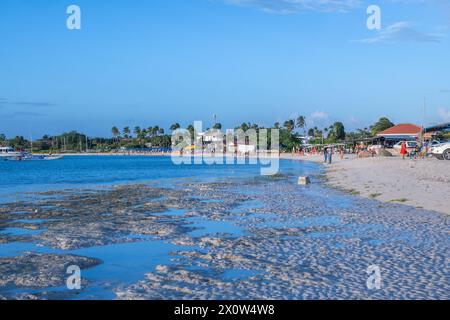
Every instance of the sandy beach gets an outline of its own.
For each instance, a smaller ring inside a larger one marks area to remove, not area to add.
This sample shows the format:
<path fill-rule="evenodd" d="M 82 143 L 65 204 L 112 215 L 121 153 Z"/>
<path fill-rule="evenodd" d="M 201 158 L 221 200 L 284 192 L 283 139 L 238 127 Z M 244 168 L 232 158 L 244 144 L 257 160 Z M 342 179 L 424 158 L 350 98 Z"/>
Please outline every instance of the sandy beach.
<path fill-rule="evenodd" d="M 335 156 L 331 165 L 326 164 L 326 173 L 328 184 L 334 187 L 345 190 L 353 194 L 368 198 L 376 199 L 383 202 L 398 203 L 446 214 L 450 214 L 450 205 L 448 198 L 450 191 L 450 163 L 446 161 L 440 161 L 434 158 L 411 160 L 403 160 L 398 157 L 381 157 L 358 159 L 353 155 L 346 155 L 342 161 L 339 156 Z M 323 156 L 319 155 L 302 157 L 285 154 L 281 158 L 304 160 L 318 162 L 323 162 Z"/>

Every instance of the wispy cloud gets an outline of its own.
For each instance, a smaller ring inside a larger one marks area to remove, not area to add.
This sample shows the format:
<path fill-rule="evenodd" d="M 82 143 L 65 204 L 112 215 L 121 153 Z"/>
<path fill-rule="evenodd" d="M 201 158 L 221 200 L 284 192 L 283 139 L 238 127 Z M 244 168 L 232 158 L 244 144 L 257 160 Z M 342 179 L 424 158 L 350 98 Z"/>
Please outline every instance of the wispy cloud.
<path fill-rule="evenodd" d="M 26 106 L 41 107 L 47 107 L 56 106 L 56 104 L 50 102 L 28 101 L 23 101 L 19 102 L 13 102 L 9 104 L 16 105 Z"/>
<path fill-rule="evenodd" d="M 322 127 L 326 125 L 330 120 L 330 115 L 324 111 L 316 110 L 307 117 L 308 121 L 308 126 L 311 127 Z"/>
<path fill-rule="evenodd" d="M 437 110 L 438 116 L 439 116 L 441 120 L 446 121 L 444 122 L 450 121 L 450 110 L 448 110 L 444 108 L 440 108 Z"/>
<path fill-rule="evenodd" d="M 33 107 L 53 107 L 58 105 L 55 103 L 50 102 L 46 101 L 10 101 L 6 98 L 0 97 L 0 106 L 14 106 Z"/>
<path fill-rule="evenodd" d="M 2 114 L 2 118 L 10 119 L 15 118 L 25 118 L 36 117 L 40 117 L 45 116 L 44 114 L 33 112 L 14 112 L 14 113 L 3 115 Z"/>
<path fill-rule="evenodd" d="M 408 22 L 402 21 L 390 25 L 377 32 L 374 37 L 358 40 L 358 42 L 367 43 L 387 43 L 410 42 L 435 43 L 440 43 L 442 39 L 442 35 L 433 33 L 427 33 L 419 31 L 414 27 L 412 23 Z"/>
<path fill-rule="evenodd" d="M 325 112 L 321 111 L 314 111 L 310 116 L 311 119 L 316 120 L 324 120 L 329 118 L 329 114 Z"/>
<path fill-rule="evenodd" d="M 361 0 L 220 0 L 228 4 L 242 6 L 255 7 L 263 11 L 277 13 L 295 13 L 307 11 L 336 12 L 343 12 L 348 11 L 357 7 L 361 4 Z"/>

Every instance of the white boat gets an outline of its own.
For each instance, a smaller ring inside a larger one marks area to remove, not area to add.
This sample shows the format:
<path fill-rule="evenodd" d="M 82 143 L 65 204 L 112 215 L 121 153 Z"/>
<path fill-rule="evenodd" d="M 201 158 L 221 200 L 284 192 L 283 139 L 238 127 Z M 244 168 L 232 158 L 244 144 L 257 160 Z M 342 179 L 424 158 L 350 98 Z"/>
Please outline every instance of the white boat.
<path fill-rule="evenodd" d="M 61 155 L 34 155 L 30 153 L 26 152 L 16 152 L 11 148 L 4 148 L 9 150 L 8 151 L 8 152 L 1 153 L 4 155 L 0 159 L 6 160 L 9 161 L 45 161 L 58 160 L 63 158 L 65 156 Z"/>
<path fill-rule="evenodd" d="M 44 156 L 43 160 L 49 161 L 50 160 L 58 160 L 64 158 L 64 156 L 62 155 L 47 155 L 49 156 Z"/>
<path fill-rule="evenodd" d="M 0 147 L 0 159 L 14 158 L 23 156 L 24 153 L 22 152 L 16 151 L 11 147 Z"/>
<path fill-rule="evenodd" d="M 23 155 L 15 157 L 5 157 L 4 160 L 11 161 L 49 161 L 62 159 L 65 156 L 60 155 L 60 156 L 41 155 L 23 154 Z"/>

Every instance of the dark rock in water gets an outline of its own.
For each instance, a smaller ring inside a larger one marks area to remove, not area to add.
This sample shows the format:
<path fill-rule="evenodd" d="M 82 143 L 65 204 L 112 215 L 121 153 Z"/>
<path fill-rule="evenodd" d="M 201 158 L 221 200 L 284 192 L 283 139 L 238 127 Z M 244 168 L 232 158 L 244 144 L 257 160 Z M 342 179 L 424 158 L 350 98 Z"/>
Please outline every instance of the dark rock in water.
<path fill-rule="evenodd" d="M 380 149 L 382 150 L 379 150 L 378 155 L 382 157 L 391 157 L 393 156 L 392 153 L 391 153 L 388 151 L 384 149 Z"/>
<path fill-rule="evenodd" d="M 102 263 L 102 260 L 74 255 L 38 254 L 28 254 L 20 257 L 4 258 L 0 258 L 0 291 L 10 286 L 26 288 L 41 288 L 63 286 L 66 282 L 68 276 L 66 268 L 72 265 L 76 265 L 82 270 L 93 267 Z"/>

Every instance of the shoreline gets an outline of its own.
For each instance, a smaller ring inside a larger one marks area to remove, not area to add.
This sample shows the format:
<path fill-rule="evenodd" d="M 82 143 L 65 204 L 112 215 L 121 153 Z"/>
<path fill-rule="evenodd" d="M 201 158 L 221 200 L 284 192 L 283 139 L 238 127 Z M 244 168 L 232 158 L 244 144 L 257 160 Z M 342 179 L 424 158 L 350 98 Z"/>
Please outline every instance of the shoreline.
<path fill-rule="evenodd" d="M 414 208 L 437 212 L 446 215 L 450 215 L 450 205 L 447 199 L 450 192 L 450 178 L 449 163 L 432 158 L 411 160 L 407 159 L 403 160 L 399 157 L 386 157 L 358 158 L 354 155 L 346 155 L 342 161 L 338 155 L 333 157 L 333 163 L 329 165 L 324 163 L 322 155 L 302 156 L 287 154 L 282 154 L 281 158 L 294 160 L 309 161 L 323 164 L 325 171 L 326 185 L 352 194 L 386 203 L 407 205 Z"/>
<path fill-rule="evenodd" d="M 342 160 L 337 154 L 333 158 L 333 164 L 324 164 L 323 155 L 301 156 L 297 154 L 281 153 L 279 157 L 266 157 L 270 159 L 275 159 L 297 161 L 308 161 L 324 165 L 327 186 L 355 195 L 388 203 L 394 203 L 406 205 L 419 209 L 437 212 L 446 215 L 450 215 L 450 207 L 446 199 L 450 193 L 450 175 L 447 162 L 432 158 L 412 160 L 403 160 L 399 157 L 379 157 L 358 159 L 355 155 L 346 155 Z M 125 153 L 69 153 L 60 155 L 69 156 L 90 156 L 151 157 L 171 157 L 170 153 L 129 154 Z M 242 155 L 235 158 L 242 158 Z"/>

